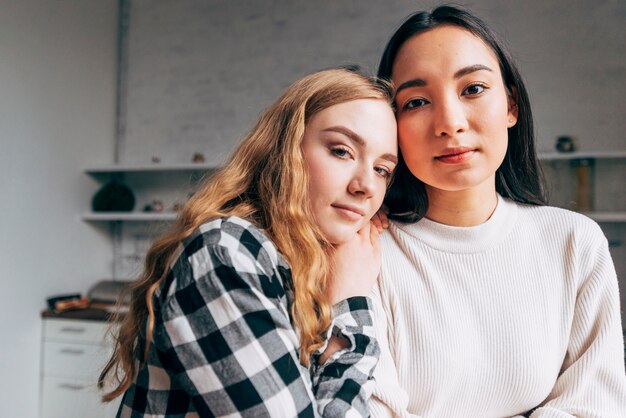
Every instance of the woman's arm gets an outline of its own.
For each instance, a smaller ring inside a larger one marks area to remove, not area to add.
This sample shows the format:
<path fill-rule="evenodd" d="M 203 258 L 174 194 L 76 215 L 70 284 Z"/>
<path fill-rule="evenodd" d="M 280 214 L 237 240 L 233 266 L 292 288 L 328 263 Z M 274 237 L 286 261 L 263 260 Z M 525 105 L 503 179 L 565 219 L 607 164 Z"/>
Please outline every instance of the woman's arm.
<path fill-rule="evenodd" d="M 380 351 L 372 319 L 372 303 L 369 296 L 380 270 L 379 231 L 369 222 L 349 241 L 333 247 L 333 279 L 329 284 L 327 291 L 330 299 L 337 302 L 333 309 L 334 313 L 333 324 L 326 339 L 327 343 L 313 354 L 312 380 L 316 397 L 324 400 L 319 403 L 319 409 L 329 416 L 338 417 L 345 416 L 352 410 L 360 411 L 362 415 L 369 415 L 367 404 L 373 389 L 372 373 L 378 361 Z"/>
<path fill-rule="evenodd" d="M 174 379 L 191 397 L 200 416 L 239 414 L 252 417 L 313 416 L 338 416 L 331 412 L 336 404 L 358 416 L 369 416 L 368 411 L 353 402 L 360 394 L 345 390 L 347 382 L 364 386 L 369 376 L 362 371 L 376 362 L 367 356 L 367 348 L 376 343 L 356 345 L 350 349 L 367 347 L 362 354 L 347 349 L 335 354 L 318 372 L 313 384 L 309 371 L 300 364 L 298 357 L 299 340 L 289 318 L 283 284 L 276 270 L 270 275 L 266 266 L 260 266 L 259 255 L 235 244 L 232 249 L 221 246 L 201 247 L 192 254 L 185 254 L 190 267 L 177 269 L 182 274 L 193 274 L 193 279 L 185 287 L 176 291 L 162 308 L 163 322 L 155 336 L 165 368 L 171 371 Z M 348 317 L 354 317 L 357 322 L 362 319 L 362 306 L 354 307 L 346 302 Z M 332 366 L 346 369 L 346 374 L 330 376 L 323 371 Z M 338 314 L 335 324 L 342 320 Z"/>
<path fill-rule="evenodd" d="M 567 417 L 589 418 L 596 417 L 616 418 L 626 416 L 626 375 L 624 369 L 624 351 L 617 278 L 609 252 L 607 241 L 595 224 L 596 230 L 589 231 L 586 237 L 590 240 L 589 245 L 582 248 L 579 265 L 574 266 L 583 276 L 578 292 L 568 348 L 561 372 L 549 396 L 544 403 L 530 414 L 530 418 Z"/>
<path fill-rule="evenodd" d="M 357 412 L 362 416 L 370 416 L 367 403 L 372 394 L 373 384 L 372 375 L 378 361 L 380 351 L 375 335 L 372 318 L 372 303 L 370 299 L 365 297 L 353 297 L 342 301 L 334 306 L 334 316 L 331 336 L 327 346 L 335 337 L 338 350 L 328 356 L 328 351 L 333 347 L 323 347 L 313 356 L 314 366 L 312 370 L 313 389 L 316 397 L 319 401 L 318 408 L 325 416 L 334 417 L 342 417 Z M 324 356 L 328 358 L 323 362 Z"/>
<path fill-rule="evenodd" d="M 373 294 L 374 322 L 376 326 L 376 334 L 381 350 L 379 363 L 374 372 L 375 384 L 372 398 L 368 401 L 372 418 L 420 418 L 408 412 L 408 406 L 409 398 L 407 393 L 400 385 L 391 346 L 394 340 L 393 333 L 392 315 L 388 310 L 392 305 L 393 301 L 384 299 L 381 289 L 381 282 L 379 277 L 379 283 L 374 286 Z"/>

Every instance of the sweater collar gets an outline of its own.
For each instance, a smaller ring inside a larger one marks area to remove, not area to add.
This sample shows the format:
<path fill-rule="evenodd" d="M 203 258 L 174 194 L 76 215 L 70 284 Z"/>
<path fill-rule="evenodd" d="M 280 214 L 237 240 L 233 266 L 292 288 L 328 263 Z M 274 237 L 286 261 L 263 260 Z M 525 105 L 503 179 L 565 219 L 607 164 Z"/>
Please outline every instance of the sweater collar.
<path fill-rule="evenodd" d="M 462 227 L 446 225 L 424 218 L 413 224 L 407 224 L 391 223 L 390 232 L 394 235 L 401 231 L 415 238 L 431 248 L 441 251 L 456 253 L 476 253 L 484 251 L 496 245 L 506 238 L 516 222 L 518 213 L 516 203 L 499 195 L 495 210 L 489 219 L 482 224 L 470 227 Z"/>

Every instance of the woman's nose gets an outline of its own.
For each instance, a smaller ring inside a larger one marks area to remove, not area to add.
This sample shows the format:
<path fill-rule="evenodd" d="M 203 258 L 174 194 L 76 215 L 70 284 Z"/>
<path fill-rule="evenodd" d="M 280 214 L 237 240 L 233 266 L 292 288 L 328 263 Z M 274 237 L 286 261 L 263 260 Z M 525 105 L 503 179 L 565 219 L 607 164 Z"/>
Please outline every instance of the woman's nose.
<path fill-rule="evenodd" d="M 375 173 L 373 169 L 359 168 L 355 172 L 348 186 L 349 193 L 356 195 L 363 195 L 366 197 L 371 197 L 375 192 L 376 183 L 375 182 Z"/>
<path fill-rule="evenodd" d="M 467 116 L 464 108 L 461 102 L 456 98 L 450 98 L 440 103 L 436 108 L 435 129 L 435 133 L 437 137 L 447 137 L 454 136 L 467 130 L 468 126 Z"/>

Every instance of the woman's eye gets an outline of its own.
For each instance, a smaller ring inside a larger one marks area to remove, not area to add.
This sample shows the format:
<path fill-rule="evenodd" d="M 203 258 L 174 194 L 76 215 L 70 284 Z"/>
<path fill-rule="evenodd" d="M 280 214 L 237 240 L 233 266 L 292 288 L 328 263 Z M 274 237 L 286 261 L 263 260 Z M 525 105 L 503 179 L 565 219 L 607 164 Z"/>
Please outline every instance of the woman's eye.
<path fill-rule="evenodd" d="M 404 110 L 408 110 L 421 107 L 426 105 L 427 103 L 428 105 L 428 101 L 422 98 L 417 98 L 409 100 L 403 105 L 402 109 Z"/>
<path fill-rule="evenodd" d="M 340 158 L 348 158 L 350 157 L 350 153 L 348 149 L 341 147 L 331 147 L 331 153 Z"/>
<path fill-rule="evenodd" d="M 375 167 L 375 171 L 380 175 L 385 178 L 389 178 L 392 174 L 392 171 L 391 171 L 385 167 Z"/>
<path fill-rule="evenodd" d="M 469 86 L 463 91 L 463 95 L 477 95 L 482 93 L 486 90 L 486 86 L 479 84 L 474 84 Z"/>

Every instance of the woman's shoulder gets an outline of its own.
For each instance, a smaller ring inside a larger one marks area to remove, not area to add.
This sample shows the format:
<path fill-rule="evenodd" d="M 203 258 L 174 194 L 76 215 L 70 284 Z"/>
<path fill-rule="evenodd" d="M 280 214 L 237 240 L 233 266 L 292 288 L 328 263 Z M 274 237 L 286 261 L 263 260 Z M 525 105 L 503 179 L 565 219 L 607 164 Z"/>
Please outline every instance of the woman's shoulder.
<path fill-rule="evenodd" d="M 516 203 L 519 209 L 522 214 L 545 222 L 550 221 L 565 223 L 573 226 L 594 229 L 599 226 L 595 221 L 586 215 L 575 211 L 560 207 L 545 205 L 545 206 Z"/>
<path fill-rule="evenodd" d="M 192 257 L 199 252 L 236 255 L 257 259 L 261 255 L 269 257 L 270 264 L 279 264 L 282 260 L 276 246 L 264 231 L 248 220 L 234 216 L 227 216 L 214 219 L 201 224 L 189 237 L 182 242 L 182 248 L 186 257 Z"/>
<path fill-rule="evenodd" d="M 210 220 L 200 225 L 183 243 L 184 248 L 198 246 L 200 243 L 206 246 L 216 245 L 235 250 L 239 249 L 240 244 L 245 246 L 254 248 L 267 244 L 274 246 L 270 238 L 258 227 L 248 220 L 235 216 L 226 216 Z"/>
<path fill-rule="evenodd" d="M 158 314 L 160 331 L 165 330 L 160 325 L 192 313 L 199 319 L 198 312 L 205 312 L 207 319 L 226 306 L 240 311 L 241 317 L 247 312 L 276 309 L 288 317 L 288 308 L 290 301 L 291 276 L 290 269 L 268 236 L 259 228 L 245 219 L 230 216 L 213 219 L 201 225 L 186 239 L 181 242 L 170 269 L 155 295 L 155 310 Z M 212 306 L 207 311 L 203 306 Z"/>
<path fill-rule="evenodd" d="M 526 226 L 533 224 L 539 229 L 553 233 L 563 234 L 580 241 L 592 241 L 600 243 L 606 240 L 602 230 L 597 222 L 584 214 L 567 209 L 553 206 L 537 206 L 517 203 L 519 210 L 521 223 Z"/>
<path fill-rule="evenodd" d="M 200 251 L 204 256 L 211 255 L 224 258 L 223 262 L 235 267 L 237 262 L 248 259 L 260 263 L 262 267 L 271 270 L 285 263 L 275 244 L 263 230 L 248 220 L 235 216 L 227 216 L 211 220 L 199 226 L 190 237 L 183 242 L 183 250 L 186 257 L 195 257 Z"/>
<path fill-rule="evenodd" d="M 233 216 L 215 218 L 199 226 L 190 236 L 182 242 L 177 256 L 170 271 L 170 283 L 164 284 L 169 288 L 166 293 L 170 294 L 177 289 L 183 288 L 198 282 L 220 287 L 234 285 L 236 281 L 241 286 L 267 289 L 263 280 L 273 283 L 272 287 L 284 287 L 283 280 L 289 280 L 289 266 L 272 241 L 263 231 L 248 220 Z M 270 293 L 277 293 L 276 288 Z"/>

